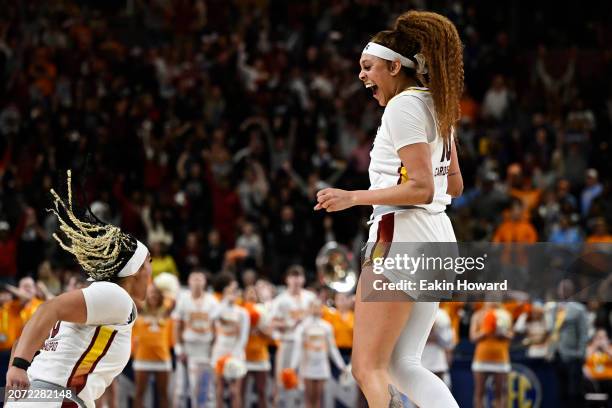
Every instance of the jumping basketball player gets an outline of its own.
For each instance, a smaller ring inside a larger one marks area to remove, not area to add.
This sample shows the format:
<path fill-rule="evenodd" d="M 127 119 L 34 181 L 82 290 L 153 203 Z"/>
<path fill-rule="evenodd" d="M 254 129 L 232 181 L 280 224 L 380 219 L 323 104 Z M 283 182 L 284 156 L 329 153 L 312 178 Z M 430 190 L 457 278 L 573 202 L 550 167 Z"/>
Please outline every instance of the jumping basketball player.
<path fill-rule="evenodd" d="M 337 211 L 356 205 L 374 205 L 368 242 L 456 242 L 453 228 L 444 210 L 453 197 L 460 194 L 463 187 L 453 136 L 453 126 L 460 117 L 459 102 L 463 87 L 462 45 L 455 27 L 448 19 L 436 13 L 411 11 L 399 16 L 392 30 L 382 31 L 375 35 L 363 50 L 360 61 L 361 70 L 359 77 L 385 111 L 371 153 L 370 173 L 371 188 L 366 191 L 347 191 L 331 188 L 318 191 L 316 210 Z M 401 406 L 401 397 L 397 391 L 397 386 L 417 405 L 423 407 L 457 407 L 457 403 L 442 380 L 421 366 L 421 355 L 436 315 L 438 303 L 401 301 L 381 302 L 363 302 L 364 281 L 363 272 L 357 289 L 352 362 L 353 373 L 371 407 Z M 384 274 L 387 279 L 392 281 L 398 277 Z"/>

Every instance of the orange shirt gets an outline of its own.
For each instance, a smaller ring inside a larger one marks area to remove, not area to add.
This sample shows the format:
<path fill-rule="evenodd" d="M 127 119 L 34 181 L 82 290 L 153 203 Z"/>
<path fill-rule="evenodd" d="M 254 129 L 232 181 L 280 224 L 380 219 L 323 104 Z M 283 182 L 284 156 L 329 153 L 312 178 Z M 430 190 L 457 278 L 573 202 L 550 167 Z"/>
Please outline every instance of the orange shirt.
<path fill-rule="evenodd" d="M 35 297 L 35 298 L 32 299 L 22 308 L 21 313 L 21 317 L 24 324 L 30 319 L 37 309 L 44 301 Z"/>
<path fill-rule="evenodd" d="M 595 236 L 597 235 L 592 235 L 587 238 L 586 243 L 612 243 L 612 235 L 608 234 L 606 235 L 601 235 Z"/>
<path fill-rule="evenodd" d="M 144 361 L 167 361 L 171 360 L 171 355 L 170 351 L 173 341 L 173 332 L 172 321 L 169 316 L 158 316 L 151 314 L 140 314 L 134 324 L 132 335 L 132 343 L 134 359 Z"/>
<path fill-rule="evenodd" d="M 492 241 L 495 243 L 534 243 L 538 239 L 536 230 L 531 223 L 523 220 L 518 221 L 506 220 L 497 228 Z M 511 259 L 515 258 L 515 264 L 523 265 L 527 265 L 527 255 L 525 249 L 520 246 L 505 246 L 501 258 L 502 262 L 509 264 Z"/>
<path fill-rule="evenodd" d="M 12 347 L 16 339 L 20 336 L 24 323 L 21 317 L 21 311 L 22 307 L 19 300 L 13 300 L 2 305 L 0 309 L 0 351 L 10 350 Z"/>
<path fill-rule="evenodd" d="M 586 371 L 590 374 L 591 378 L 598 380 L 612 380 L 612 359 L 606 352 L 597 351 L 597 352 L 588 354 L 586 360 L 585 365 Z"/>
<path fill-rule="evenodd" d="M 354 311 L 348 311 L 347 313 L 341 314 L 337 309 L 325 307 L 322 318 L 331 324 L 333 328 L 337 347 L 340 348 L 352 348 L 353 343 Z"/>
<path fill-rule="evenodd" d="M 266 361 L 270 358 L 268 350 L 268 346 L 270 342 L 268 338 L 257 331 L 253 332 L 250 335 L 245 349 L 246 355 L 246 360 L 254 362 L 259 361 Z"/>
<path fill-rule="evenodd" d="M 516 221 L 508 220 L 503 222 L 497 229 L 493 238 L 493 242 L 500 243 L 532 243 L 537 241 L 537 233 L 532 224 L 526 221 Z"/>

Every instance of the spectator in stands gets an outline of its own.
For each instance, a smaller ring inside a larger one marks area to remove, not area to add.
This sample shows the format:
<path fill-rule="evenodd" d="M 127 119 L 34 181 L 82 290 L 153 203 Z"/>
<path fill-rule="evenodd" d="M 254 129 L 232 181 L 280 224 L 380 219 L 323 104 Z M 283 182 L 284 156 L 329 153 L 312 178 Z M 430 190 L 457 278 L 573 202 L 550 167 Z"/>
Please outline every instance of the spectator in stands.
<path fill-rule="evenodd" d="M 278 283 L 282 274 L 289 266 L 295 263 L 300 263 L 301 259 L 301 248 L 303 241 L 304 231 L 300 223 L 296 218 L 294 208 L 287 205 L 280 210 L 280 218 L 275 224 L 275 228 L 273 232 L 273 245 L 271 249 L 275 263 L 275 283 Z"/>
<path fill-rule="evenodd" d="M 180 263 L 179 270 L 181 273 L 181 278 L 186 278 L 185 273 L 199 267 L 204 264 L 204 260 L 202 246 L 200 242 L 200 238 L 198 232 L 189 232 L 186 237 L 185 243 L 184 247 L 180 250 L 178 259 Z M 187 279 L 180 279 L 183 281 Z"/>
<path fill-rule="evenodd" d="M 510 92 L 506 86 L 504 76 L 497 74 L 493 79 L 491 85 L 484 98 L 482 106 L 482 114 L 485 119 L 499 122 L 503 120 L 509 112 L 511 100 L 511 96 Z"/>
<path fill-rule="evenodd" d="M 172 246 L 173 240 L 173 235 L 166 225 L 163 212 L 160 208 L 152 208 L 148 205 L 144 205 L 141 212 L 142 218 L 142 222 L 146 230 L 148 242 L 157 242 L 162 244 L 166 247 Z"/>
<path fill-rule="evenodd" d="M 585 180 L 585 185 L 582 191 L 581 196 L 581 215 L 584 217 L 588 216 L 593 200 L 597 198 L 603 191 L 603 186 L 598 180 L 598 173 L 596 169 L 591 168 L 587 170 Z"/>
<path fill-rule="evenodd" d="M 554 190 L 548 190 L 543 194 L 543 198 L 536 211 L 536 213 L 539 218 L 542 225 L 541 229 L 542 229 L 545 235 L 543 236 L 550 236 L 550 234 L 556 226 L 561 216 L 561 207 Z"/>
<path fill-rule="evenodd" d="M 589 243 L 607 243 L 612 242 L 612 234 L 609 234 L 606 220 L 602 217 L 598 217 L 593 223 L 593 230 L 592 234 L 588 236 L 586 242 Z"/>
<path fill-rule="evenodd" d="M 509 214 L 495 232 L 493 238 L 493 242 L 500 243 L 511 243 L 515 242 L 520 243 L 532 243 L 537 241 L 537 233 L 533 225 L 529 221 L 524 218 L 524 208 L 521 202 L 516 199 L 511 205 Z"/>
<path fill-rule="evenodd" d="M 608 399 L 612 397 L 612 345 L 605 329 L 599 328 L 590 342 L 586 351 L 586 361 L 583 368 L 584 374 L 587 381 L 587 391 L 607 394 Z"/>
<path fill-rule="evenodd" d="M 483 177 L 477 193 L 471 204 L 475 214 L 489 222 L 496 223 L 500 220 L 502 211 L 509 201 L 509 197 L 498 185 L 499 175 L 493 171 L 489 171 L 485 173 Z"/>
<path fill-rule="evenodd" d="M 47 240 L 47 236 L 46 232 L 38 222 L 35 210 L 29 207 L 25 209 L 23 217 L 25 217 L 23 228 L 18 245 L 17 258 L 18 268 L 21 275 L 30 275 L 35 273 L 39 264 L 44 260 L 44 248 Z"/>
<path fill-rule="evenodd" d="M 3 367 L 8 367 L 10 354 L 14 343 L 20 335 L 24 323 L 21 316 L 22 304 L 20 300 L 16 298 L 8 288 L 0 287 L 0 312 L 2 315 L 2 319 L 0 322 L 0 363 L 4 363 Z M 4 375 L 2 379 L 2 384 L 4 384 Z"/>
<path fill-rule="evenodd" d="M 37 279 L 39 285 L 43 285 L 53 296 L 58 296 L 62 291 L 62 285 L 60 280 L 55 272 L 52 267 L 50 261 L 44 261 L 38 266 L 38 270 Z"/>
<path fill-rule="evenodd" d="M 21 307 L 20 314 L 24 325 L 32 316 L 38 307 L 43 303 L 45 298 L 44 295 L 40 294 L 36 283 L 33 278 L 28 276 L 21 279 L 20 280 L 17 288 L 11 285 L 6 285 L 7 289 L 20 301 Z"/>
<path fill-rule="evenodd" d="M 552 243 L 563 244 L 577 244 L 582 242 L 583 238 L 578 227 L 571 224 L 570 218 L 566 215 L 562 215 L 557 226 L 553 227 L 553 229 L 548 239 L 548 241 Z"/>
<path fill-rule="evenodd" d="M 178 277 L 179 273 L 174 258 L 167 251 L 166 247 L 164 243 L 160 241 L 154 241 L 149 243 L 151 253 L 152 261 L 152 278 L 154 278 L 161 273 L 164 272 L 170 273 Z"/>
<path fill-rule="evenodd" d="M 262 215 L 269 188 L 264 169 L 260 163 L 253 161 L 247 165 L 241 181 L 237 187 L 241 205 L 247 216 L 252 218 L 256 218 Z"/>
<path fill-rule="evenodd" d="M 214 273 L 218 273 L 222 270 L 224 262 L 226 249 L 225 245 L 222 242 L 219 233 L 214 228 L 208 232 L 207 241 L 204 247 L 203 261 L 203 265 L 208 269 Z"/>
<path fill-rule="evenodd" d="M 259 268 L 262 267 L 263 259 L 263 244 L 261 238 L 258 233 L 255 232 L 253 224 L 249 223 L 245 223 L 242 227 L 242 233 L 238 238 L 236 242 L 236 247 L 239 248 L 245 249 L 247 252 L 246 266 L 252 267 L 254 266 Z"/>
<path fill-rule="evenodd" d="M 563 208 L 567 207 L 575 210 L 578 208 L 577 201 L 573 194 L 571 192 L 571 185 L 568 179 L 560 179 L 557 183 L 556 196 L 557 194 L 557 200 Z"/>

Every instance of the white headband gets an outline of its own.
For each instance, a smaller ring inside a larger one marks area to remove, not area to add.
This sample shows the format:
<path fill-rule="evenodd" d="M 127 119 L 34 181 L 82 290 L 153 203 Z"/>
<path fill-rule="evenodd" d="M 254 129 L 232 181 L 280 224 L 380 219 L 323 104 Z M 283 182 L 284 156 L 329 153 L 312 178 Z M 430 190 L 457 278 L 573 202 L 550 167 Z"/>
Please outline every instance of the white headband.
<path fill-rule="evenodd" d="M 149 253 L 149 251 L 145 245 L 139 241 L 137 241 L 137 246 L 136 250 L 130 259 L 117 275 L 119 277 L 125 277 L 133 275 L 138 272 L 138 271 L 145 261 L 146 258 Z"/>
<path fill-rule="evenodd" d="M 374 42 L 369 42 L 361 53 L 375 56 L 390 61 L 394 61 L 399 60 L 402 66 L 415 69 L 420 74 L 426 74 L 428 71 L 425 63 L 425 59 L 423 55 L 419 53 L 413 56 L 417 60 L 417 64 L 408 58 L 394 51 L 389 48 Z"/>

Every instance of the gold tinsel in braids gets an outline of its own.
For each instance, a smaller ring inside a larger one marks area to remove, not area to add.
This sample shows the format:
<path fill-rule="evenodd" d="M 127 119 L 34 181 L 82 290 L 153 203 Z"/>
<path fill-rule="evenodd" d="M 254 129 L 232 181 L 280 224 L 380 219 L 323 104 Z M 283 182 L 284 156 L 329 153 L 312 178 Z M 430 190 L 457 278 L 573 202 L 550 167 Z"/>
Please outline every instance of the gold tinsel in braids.
<path fill-rule="evenodd" d="M 54 208 L 49 210 L 58 217 L 60 228 L 69 241 L 63 241 L 57 234 L 53 234 L 54 238 L 64 250 L 74 255 L 79 264 L 90 277 L 96 280 L 107 280 L 116 276 L 126 262 L 126 252 L 133 252 L 136 248 L 136 241 L 130 236 L 124 233 L 117 227 L 109 224 L 93 223 L 81 220 L 74 214 L 72 204 L 71 171 L 67 170 L 67 186 L 68 196 L 67 205 L 53 189 L 49 190 L 53 196 L 53 202 Z"/>

